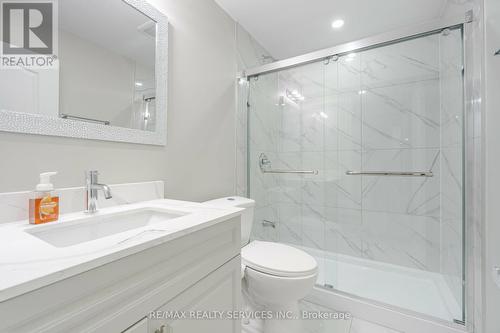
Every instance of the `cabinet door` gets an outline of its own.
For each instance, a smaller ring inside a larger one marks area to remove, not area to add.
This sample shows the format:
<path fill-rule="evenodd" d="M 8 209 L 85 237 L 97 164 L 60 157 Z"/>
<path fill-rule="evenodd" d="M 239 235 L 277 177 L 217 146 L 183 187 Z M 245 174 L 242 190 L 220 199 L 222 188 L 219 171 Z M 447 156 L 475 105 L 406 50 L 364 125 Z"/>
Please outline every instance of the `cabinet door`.
<path fill-rule="evenodd" d="M 189 333 L 206 332 L 229 333 L 241 333 L 241 322 L 237 319 L 228 319 L 228 315 L 232 314 L 240 309 L 241 281 L 241 270 L 240 257 L 236 257 L 200 281 L 157 310 L 155 314 L 156 319 L 150 316 L 148 323 L 150 333 L 160 332 L 165 333 Z M 214 319 L 205 317 L 209 315 L 217 317 Z"/>
<path fill-rule="evenodd" d="M 147 318 L 144 318 L 138 322 L 121 333 L 147 333 L 148 331 L 148 322 Z"/>

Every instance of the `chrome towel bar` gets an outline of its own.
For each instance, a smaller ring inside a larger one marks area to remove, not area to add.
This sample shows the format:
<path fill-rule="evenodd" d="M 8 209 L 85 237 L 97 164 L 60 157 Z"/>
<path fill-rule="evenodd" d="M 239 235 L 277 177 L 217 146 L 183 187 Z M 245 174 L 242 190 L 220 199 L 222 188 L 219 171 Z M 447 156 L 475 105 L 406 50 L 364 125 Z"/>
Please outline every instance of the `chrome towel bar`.
<path fill-rule="evenodd" d="M 305 174 L 318 175 L 318 170 L 277 170 L 271 169 L 271 162 L 264 153 L 261 153 L 259 157 L 259 165 L 262 173 L 279 174 Z"/>
<path fill-rule="evenodd" d="M 90 118 L 83 117 L 66 114 L 60 114 L 60 118 L 65 119 L 78 120 L 86 122 L 97 123 L 99 123 L 105 125 L 110 125 L 110 121 L 105 120 L 101 120 Z"/>
<path fill-rule="evenodd" d="M 316 175 L 318 174 L 318 170 L 273 170 L 269 169 L 271 170 L 262 170 L 262 173 L 284 174 L 311 174 Z"/>
<path fill-rule="evenodd" d="M 383 171 L 370 171 L 366 172 L 356 171 L 348 171 L 347 170 L 346 175 L 356 175 L 377 176 L 392 176 L 413 177 L 432 177 L 434 176 L 432 171 L 422 172 L 405 172 Z"/>

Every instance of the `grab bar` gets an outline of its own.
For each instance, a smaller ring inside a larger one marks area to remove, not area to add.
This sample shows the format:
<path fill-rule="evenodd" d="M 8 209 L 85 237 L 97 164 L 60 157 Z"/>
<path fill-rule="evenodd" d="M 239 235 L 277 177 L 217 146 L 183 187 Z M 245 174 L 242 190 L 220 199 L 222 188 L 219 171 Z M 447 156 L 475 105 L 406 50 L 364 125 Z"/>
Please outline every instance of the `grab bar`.
<path fill-rule="evenodd" d="M 105 120 L 101 120 L 89 118 L 82 117 L 65 114 L 60 114 L 60 116 L 62 119 L 66 119 L 79 120 L 87 122 L 98 123 L 105 125 L 110 125 L 110 121 Z"/>
<path fill-rule="evenodd" d="M 355 171 L 348 171 L 347 170 L 346 175 L 356 175 L 377 176 L 393 176 L 414 177 L 432 177 L 434 176 L 432 171 L 424 172 L 404 172 L 382 171 L 371 171 L 367 172 Z"/>
<path fill-rule="evenodd" d="M 259 165 L 262 173 L 281 174 L 307 174 L 318 175 L 318 170 L 278 170 L 271 169 L 271 162 L 264 153 L 261 153 L 259 157 Z"/>

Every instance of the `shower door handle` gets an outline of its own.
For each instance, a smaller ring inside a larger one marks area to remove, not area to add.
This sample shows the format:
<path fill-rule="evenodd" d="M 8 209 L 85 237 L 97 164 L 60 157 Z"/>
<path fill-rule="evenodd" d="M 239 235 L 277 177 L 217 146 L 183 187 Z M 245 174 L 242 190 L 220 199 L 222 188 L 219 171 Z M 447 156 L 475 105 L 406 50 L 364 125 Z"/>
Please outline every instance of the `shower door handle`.
<path fill-rule="evenodd" d="M 272 169 L 271 162 L 268 158 L 264 153 L 261 153 L 259 157 L 259 165 L 262 173 L 281 174 L 307 174 L 318 175 L 318 170 L 282 170 Z"/>
<path fill-rule="evenodd" d="M 432 171 L 413 172 L 409 172 L 387 171 L 369 171 L 365 172 L 359 171 L 348 171 L 347 170 L 346 175 L 355 175 L 376 176 L 392 176 L 413 177 L 432 177 L 434 176 Z"/>
<path fill-rule="evenodd" d="M 307 174 L 318 175 L 318 170 L 275 170 L 269 169 L 271 170 L 262 170 L 263 173 L 282 174 Z"/>

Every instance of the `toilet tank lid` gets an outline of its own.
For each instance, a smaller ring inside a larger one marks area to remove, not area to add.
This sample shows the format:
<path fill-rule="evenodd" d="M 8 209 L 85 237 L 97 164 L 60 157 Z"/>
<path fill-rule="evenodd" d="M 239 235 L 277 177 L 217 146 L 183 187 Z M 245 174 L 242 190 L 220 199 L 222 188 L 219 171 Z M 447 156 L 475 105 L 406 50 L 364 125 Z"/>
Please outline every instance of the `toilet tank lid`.
<path fill-rule="evenodd" d="M 230 196 L 232 197 L 228 197 L 220 198 L 204 202 L 206 204 L 213 205 L 211 206 L 226 207 L 234 207 L 247 208 L 252 207 L 256 204 L 254 200 L 243 197 L 235 196 Z"/>

